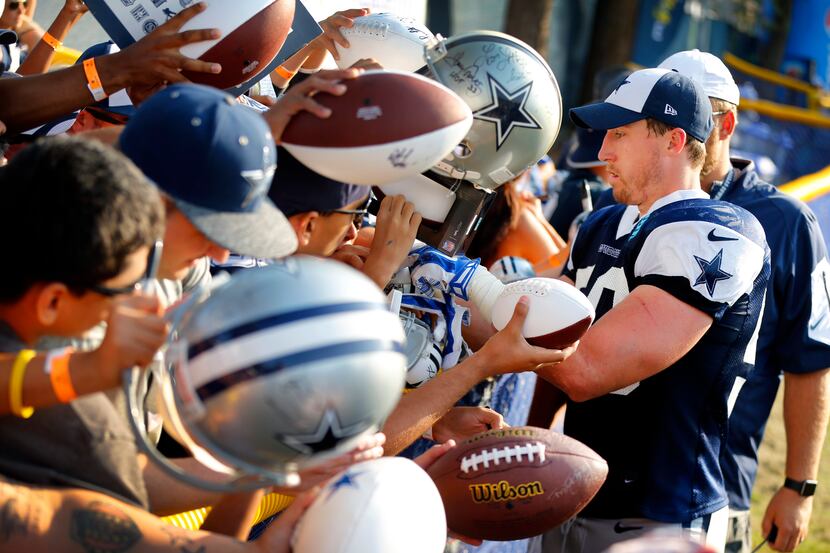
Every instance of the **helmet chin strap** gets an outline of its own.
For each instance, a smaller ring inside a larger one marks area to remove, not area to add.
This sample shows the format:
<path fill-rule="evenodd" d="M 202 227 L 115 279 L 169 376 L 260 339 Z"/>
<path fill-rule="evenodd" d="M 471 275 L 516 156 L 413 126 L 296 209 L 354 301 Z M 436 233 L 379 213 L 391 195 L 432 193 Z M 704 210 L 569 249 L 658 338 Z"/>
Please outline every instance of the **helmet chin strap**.
<path fill-rule="evenodd" d="M 474 171 L 463 171 L 442 160 L 437 163 L 432 169 L 455 179 L 464 180 L 471 182 L 480 180 L 481 174 Z"/>

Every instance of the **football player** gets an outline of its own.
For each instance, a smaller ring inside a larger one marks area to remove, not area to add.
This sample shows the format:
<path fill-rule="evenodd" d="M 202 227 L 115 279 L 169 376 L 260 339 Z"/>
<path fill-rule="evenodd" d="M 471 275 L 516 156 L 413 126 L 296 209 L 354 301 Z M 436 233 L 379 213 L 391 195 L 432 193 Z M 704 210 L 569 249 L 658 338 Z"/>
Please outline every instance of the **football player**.
<path fill-rule="evenodd" d="M 718 462 L 729 411 L 729 400 L 737 378 L 752 362 L 769 270 L 769 252 L 760 223 L 749 213 L 733 205 L 711 200 L 700 188 L 700 171 L 705 155 L 704 145 L 713 127 L 711 105 L 700 85 L 674 71 L 647 69 L 633 73 L 602 102 L 571 110 L 572 120 L 579 126 L 607 131 L 598 158 L 608 163 L 609 181 L 619 205 L 592 213 L 578 232 L 563 277 L 586 294 L 597 310 L 597 322 L 584 336 L 575 354 L 557 366 L 540 368 L 539 374 L 569 394 L 564 432 L 590 446 L 609 462 L 609 478 L 581 515 L 544 535 L 543 551 L 592 552 L 658 528 L 669 534 L 685 535 L 723 551 L 728 503 Z"/>
<path fill-rule="evenodd" d="M 730 143 L 737 124 L 737 108 L 741 94 L 731 74 L 720 59 L 708 53 L 692 50 L 671 55 L 661 65 L 697 80 L 709 97 L 715 117 L 715 129 L 706 144 L 707 158 L 701 173 L 701 187 L 713 197 L 744 207 L 756 216 L 764 228 L 771 251 L 772 268 L 754 368 L 750 374 L 740 377 L 741 387 L 729 421 L 729 435 L 721 462 L 730 502 L 730 518 L 727 551 L 749 553 L 751 546 L 749 509 L 752 489 L 758 466 L 758 450 L 783 371 L 784 385 L 784 418 L 787 435 L 786 479 L 767 506 L 761 530 L 768 537 L 773 524 L 778 528 L 777 538 L 769 545 L 777 551 L 791 551 L 807 536 L 820 457 L 830 411 L 830 279 L 830 265 L 821 232 L 815 216 L 805 204 L 759 179 L 752 162 L 730 157 Z"/>

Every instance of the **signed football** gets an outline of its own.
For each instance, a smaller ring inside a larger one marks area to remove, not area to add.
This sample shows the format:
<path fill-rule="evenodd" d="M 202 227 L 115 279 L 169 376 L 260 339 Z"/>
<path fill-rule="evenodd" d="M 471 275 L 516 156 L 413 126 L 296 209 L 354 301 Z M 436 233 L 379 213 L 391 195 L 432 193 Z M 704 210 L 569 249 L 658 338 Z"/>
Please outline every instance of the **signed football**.
<path fill-rule="evenodd" d="M 473 437 L 453 448 L 431 466 L 427 472 L 433 479 L 443 500 L 449 529 L 467 537 L 492 540 L 516 540 L 540 534 L 568 520 L 588 504 L 604 482 L 608 471 L 607 463 L 592 450 L 580 442 L 561 434 L 535 427 L 515 427 L 485 432 Z"/>
<path fill-rule="evenodd" d="M 221 38 L 187 45 L 181 48 L 181 53 L 189 57 L 221 64 L 222 70 L 220 74 L 182 72 L 192 82 L 214 86 L 221 89 L 233 88 L 247 81 L 272 62 L 283 45 L 290 31 L 295 12 L 295 0 L 236 0 L 232 2 L 214 2 L 209 4 L 207 9 L 183 26 L 182 31 L 217 27 L 222 33 Z"/>
<path fill-rule="evenodd" d="M 323 119 L 305 111 L 294 115 L 281 136 L 282 145 L 302 163 L 317 173 L 341 182 L 365 185 L 382 185 L 402 180 L 421 173 L 439 161 L 452 150 L 467 133 L 472 124 L 472 113 L 468 105 L 457 95 L 441 84 L 416 74 L 393 71 L 367 71 L 354 79 L 346 81 L 347 90 L 341 97 L 323 93 L 315 95 L 316 101 L 332 110 L 331 116 Z"/>
<path fill-rule="evenodd" d="M 373 58 L 386 69 L 413 72 L 425 66 L 424 48 L 436 41 L 432 32 L 413 18 L 400 16 L 389 13 L 378 13 L 355 18 L 353 26 L 349 28 L 342 28 L 341 33 L 349 42 L 349 47 L 336 46 L 340 58 L 336 61 L 339 68 L 347 68 L 361 59 Z"/>

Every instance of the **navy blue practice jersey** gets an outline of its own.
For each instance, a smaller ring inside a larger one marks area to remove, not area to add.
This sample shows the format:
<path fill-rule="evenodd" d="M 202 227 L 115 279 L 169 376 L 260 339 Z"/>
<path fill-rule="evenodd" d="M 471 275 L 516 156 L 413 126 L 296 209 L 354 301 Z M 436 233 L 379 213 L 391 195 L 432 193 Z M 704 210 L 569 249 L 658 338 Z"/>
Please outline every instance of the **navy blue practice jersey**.
<path fill-rule="evenodd" d="M 733 160 L 735 176 L 714 187 L 712 192 L 724 200 L 747 209 L 762 223 L 771 252 L 771 272 L 764 315 L 757 347 L 756 366 L 740 389 L 729 423 L 729 437 L 722 456 L 722 465 L 731 507 L 738 510 L 749 510 L 752 489 L 758 466 L 757 449 L 762 439 L 766 423 L 779 386 L 780 372 L 805 373 L 830 367 L 830 265 L 821 230 L 815 216 L 805 204 L 759 180 L 752 164 L 743 160 Z"/>
<path fill-rule="evenodd" d="M 591 301 L 599 319 L 639 285 L 655 286 L 712 317 L 713 325 L 685 356 L 658 374 L 601 397 L 581 403 L 569 402 L 565 423 L 566 433 L 591 447 L 609 462 L 609 478 L 581 516 L 603 518 L 643 517 L 664 522 L 683 523 L 721 509 L 728 504 L 718 457 L 725 438 L 736 376 L 746 373 L 753 362 L 769 269 L 769 252 L 760 223 L 749 213 L 735 205 L 711 200 L 702 191 L 678 191 L 658 200 L 642 219 L 636 206 L 612 206 L 593 213 L 579 229 L 565 273 Z M 619 335 L 621 343 L 636 341 L 637 335 Z"/>

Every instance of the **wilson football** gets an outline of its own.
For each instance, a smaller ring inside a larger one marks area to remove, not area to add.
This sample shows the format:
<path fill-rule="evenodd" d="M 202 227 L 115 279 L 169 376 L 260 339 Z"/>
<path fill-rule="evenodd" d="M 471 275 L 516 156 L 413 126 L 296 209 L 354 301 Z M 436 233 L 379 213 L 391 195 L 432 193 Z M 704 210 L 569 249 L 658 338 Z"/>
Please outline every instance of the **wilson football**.
<path fill-rule="evenodd" d="M 497 330 L 504 328 L 511 319 L 516 304 L 521 296 L 527 296 L 530 300 L 528 314 L 523 327 L 523 334 L 529 343 L 546 348 L 561 349 L 580 339 L 590 326 L 595 317 L 594 308 L 586 296 L 573 286 L 557 279 L 537 277 L 521 280 L 507 285 L 493 304 L 492 323 Z"/>
<path fill-rule="evenodd" d="M 339 68 L 347 68 L 361 59 L 375 58 L 385 69 L 413 72 L 425 66 L 424 48 L 435 41 L 435 37 L 431 31 L 414 19 L 389 13 L 378 13 L 355 18 L 352 28 L 342 28 L 341 33 L 349 42 L 348 49 L 336 44 L 340 59 L 336 61 Z"/>
<path fill-rule="evenodd" d="M 473 437 L 453 448 L 431 466 L 427 472 L 433 479 L 443 500 L 449 529 L 467 537 L 491 540 L 516 540 L 540 534 L 560 524 L 578 513 L 595 495 L 605 480 L 608 470 L 607 463 L 592 450 L 580 442 L 561 434 L 535 427 L 516 427 L 486 432 Z"/>
<path fill-rule="evenodd" d="M 457 95 L 439 83 L 415 74 L 393 71 L 368 71 L 346 82 L 347 90 L 342 96 L 319 93 L 314 99 L 332 110 L 331 116 L 323 119 L 304 111 L 292 117 L 281 137 L 282 145 L 303 164 L 318 173 L 338 181 L 366 185 L 382 185 L 402 180 L 421 173 L 442 159 L 466 135 L 472 124 L 472 113 L 468 105 Z"/>

